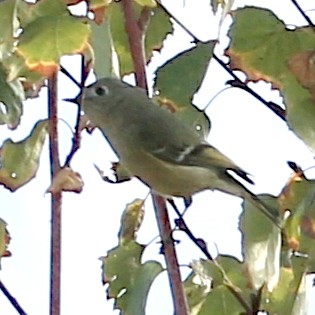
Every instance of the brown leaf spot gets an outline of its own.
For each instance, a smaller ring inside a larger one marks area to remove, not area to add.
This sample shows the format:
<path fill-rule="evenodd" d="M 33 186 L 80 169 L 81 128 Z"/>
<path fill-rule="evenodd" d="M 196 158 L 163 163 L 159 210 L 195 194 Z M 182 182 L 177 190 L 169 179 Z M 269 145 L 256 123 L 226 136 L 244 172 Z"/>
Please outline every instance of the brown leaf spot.
<path fill-rule="evenodd" d="M 91 10 L 94 14 L 94 22 L 98 25 L 102 24 L 106 19 L 107 6 L 101 6 L 103 7 L 94 8 L 96 9 L 91 9 Z"/>
<path fill-rule="evenodd" d="M 304 234 L 311 238 L 315 239 L 315 223 L 314 219 L 309 216 L 304 215 L 301 221 L 301 229 Z"/>
<path fill-rule="evenodd" d="M 164 97 L 157 96 L 153 99 L 160 107 L 164 107 L 172 113 L 174 113 L 178 111 L 179 109 L 176 103 L 169 99 Z"/>
<path fill-rule="evenodd" d="M 287 243 L 289 247 L 290 248 L 294 251 L 297 251 L 299 249 L 300 245 L 300 243 L 298 239 L 296 238 L 291 237 L 291 238 L 287 240 Z"/>
<path fill-rule="evenodd" d="M 262 80 L 271 83 L 273 89 L 280 89 L 281 86 L 281 82 L 275 80 L 275 78 L 268 75 L 258 70 L 250 64 L 250 60 L 252 55 L 252 52 L 245 53 L 247 52 L 238 53 L 231 48 L 229 48 L 224 54 L 230 58 L 230 68 L 233 70 L 239 70 L 245 73 L 247 77 L 246 81 L 250 81 L 257 82 L 257 81 Z"/>
<path fill-rule="evenodd" d="M 294 55 L 294 56 L 289 59 L 288 66 L 290 70 L 295 76 L 299 83 L 304 87 L 310 90 L 313 99 L 315 99 L 315 51 L 305 51 Z"/>

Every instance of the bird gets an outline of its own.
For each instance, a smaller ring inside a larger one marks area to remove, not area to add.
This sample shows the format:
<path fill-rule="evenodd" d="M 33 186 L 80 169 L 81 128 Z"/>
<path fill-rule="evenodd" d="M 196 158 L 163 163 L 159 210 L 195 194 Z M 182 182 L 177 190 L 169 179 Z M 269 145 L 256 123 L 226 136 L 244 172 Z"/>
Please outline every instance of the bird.
<path fill-rule="evenodd" d="M 154 193 L 166 197 L 182 197 L 188 200 L 196 193 L 206 190 L 216 190 L 245 199 L 267 216 L 272 222 L 277 222 L 277 218 L 258 197 L 237 180 L 237 176 L 250 184 L 254 184 L 247 172 L 237 165 L 230 159 L 200 136 L 196 130 L 181 120 L 173 113 L 155 103 L 147 95 L 145 90 L 126 83 L 117 78 L 105 77 L 84 88 L 82 93 L 83 109 L 93 125 L 99 128 L 124 167 L 130 175 L 135 177 L 151 188 Z"/>

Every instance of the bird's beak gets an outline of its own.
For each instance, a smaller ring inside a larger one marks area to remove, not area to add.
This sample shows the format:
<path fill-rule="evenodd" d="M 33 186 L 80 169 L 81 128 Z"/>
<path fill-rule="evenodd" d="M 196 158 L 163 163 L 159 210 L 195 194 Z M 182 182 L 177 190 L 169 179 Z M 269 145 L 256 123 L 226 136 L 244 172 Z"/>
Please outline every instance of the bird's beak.
<path fill-rule="evenodd" d="M 81 95 L 80 93 L 77 97 L 73 98 L 64 98 L 63 101 L 72 102 L 70 103 L 80 104 Z"/>

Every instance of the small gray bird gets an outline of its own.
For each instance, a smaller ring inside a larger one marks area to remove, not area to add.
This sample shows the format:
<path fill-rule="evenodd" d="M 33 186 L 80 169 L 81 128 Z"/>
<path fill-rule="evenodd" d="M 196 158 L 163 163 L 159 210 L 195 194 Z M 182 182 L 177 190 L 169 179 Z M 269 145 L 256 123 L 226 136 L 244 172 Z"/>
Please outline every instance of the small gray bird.
<path fill-rule="evenodd" d="M 251 192 L 230 174 L 234 173 L 249 183 L 253 184 L 247 173 L 222 153 L 201 138 L 195 130 L 180 120 L 175 115 L 155 104 L 146 94 L 144 90 L 130 85 L 114 78 L 102 78 L 95 83 L 85 88 L 83 92 L 83 109 L 93 124 L 99 127 L 124 166 L 131 175 L 138 178 L 155 192 L 163 196 L 169 196 L 190 198 L 195 193 L 208 189 L 214 189 L 246 199 L 267 216 L 275 223 L 276 219 L 256 195 Z"/>

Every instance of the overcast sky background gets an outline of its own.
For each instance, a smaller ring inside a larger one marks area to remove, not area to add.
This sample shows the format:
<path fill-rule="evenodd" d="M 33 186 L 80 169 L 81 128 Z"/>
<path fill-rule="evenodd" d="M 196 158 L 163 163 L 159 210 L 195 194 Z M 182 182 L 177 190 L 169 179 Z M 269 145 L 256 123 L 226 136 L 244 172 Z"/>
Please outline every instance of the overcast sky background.
<path fill-rule="evenodd" d="M 99 258 L 116 245 L 121 214 L 126 204 L 137 198 L 144 198 L 149 189 L 136 180 L 119 185 L 111 185 L 101 180 L 93 165 L 95 163 L 109 175 L 110 161 L 117 161 L 99 131 L 95 131 L 92 136 L 84 133 L 82 137 L 81 149 L 77 152 L 71 166 L 82 175 L 85 185 L 82 194 L 65 193 L 63 197 L 62 238 L 62 314 L 119 314 L 112 311 L 112 301 L 106 301 L 105 290 L 101 283 L 100 264 Z M 255 99 L 245 92 L 235 89 L 229 89 L 219 95 L 206 110 L 213 124 L 208 141 L 254 176 L 256 184 L 253 188 L 254 193 L 271 193 L 277 195 L 285 184 L 291 172 L 286 163 L 290 159 L 305 168 L 314 165 L 313 156 L 303 143 L 290 132 L 284 123 Z M 50 183 L 48 149 L 48 141 L 43 152 L 39 171 L 35 179 L 13 194 L 0 186 L 1 211 L 0 217 L 6 221 L 12 238 L 9 248 L 14 256 L 2 259 L 1 279 L 29 315 L 47 314 L 49 305 L 50 195 L 44 194 Z M 241 199 L 220 193 L 208 191 L 197 195 L 186 217 L 186 221 L 196 236 L 204 238 L 208 243 L 211 253 L 215 255 L 217 247 L 219 252 L 241 258 L 240 243 L 241 237 L 238 227 Z M 172 11 L 202 40 L 216 38 L 218 18 L 213 24 L 207 0 L 199 1 L 196 8 L 194 0 L 185 0 L 185 7 L 182 1 L 174 1 Z M 31 130 L 36 120 L 47 118 L 47 89 L 42 89 L 39 99 L 26 101 L 21 126 L 12 133 L 0 125 L 0 142 L 11 136 L 16 141 L 24 138 Z M 172 306 L 165 272 L 155 280 L 148 300 L 147 315 L 172 314 Z M 213 60 L 201 89 L 193 100 L 202 109 L 215 94 L 223 88 L 225 82 L 230 78 Z M 280 18 L 293 25 L 305 25 L 304 21 L 290 1 L 256 1 L 250 3 L 271 8 Z M 161 64 L 165 58 L 189 46 L 190 38 L 177 27 L 175 36 L 170 36 L 165 46 L 166 52 L 161 58 L 157 53 L 154 66 Z M 139 233 L 139 242 L 148 243 L 158 234 L 150 198 L 146 202 L 145 222 Z M 191 260 L 203 257 L 199 250 L 179 231 L 175 236 L 183 241 L 177 246 L 180 264 L 188 264 Z M 65 157 L 69 152 L 72 134 L 67 125 L 60 120 L 61 156 Z M 59 83 L 59 99 L 76 96 L 78 90 L 68 79 L 61 75 Z M 280 104 L 281 99 L 277 91 L 270 92 L 270 85 L 265 83 L 250 85 L 267 99 Z M 60 101 L 60 116 L 73 125 L 76 109 L 74 105 Z M 162 261 L 163 257 L 158 255 L 159 244 L 152 243 L 145 252 L 145 257 Z M 12 315 L 17 314 L 4 296 L 0 294 L 1 314 Z M 63 64 L 78 78 L 78 58 L 65 58 Z M 222 36 L 217 54 L 221 54 L 229 39 Z M 304 9 L 314 9 L 307 0 L 299 0 Z M 309 283 L 310 293 L 314 301 L 315 293 Z M 250 1 L 236 1 L 241 5 Z"/>

